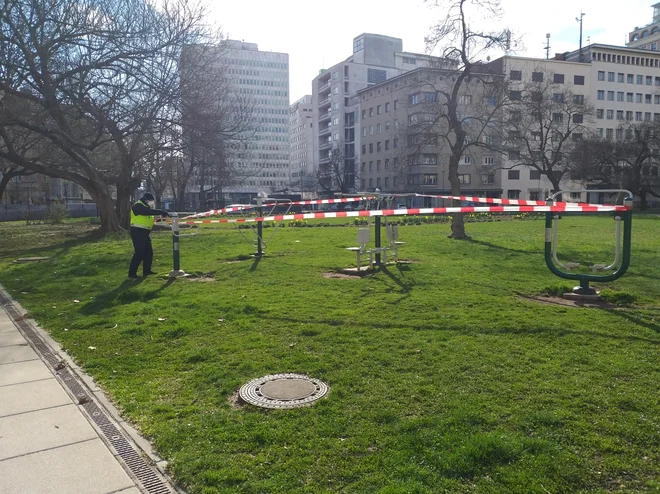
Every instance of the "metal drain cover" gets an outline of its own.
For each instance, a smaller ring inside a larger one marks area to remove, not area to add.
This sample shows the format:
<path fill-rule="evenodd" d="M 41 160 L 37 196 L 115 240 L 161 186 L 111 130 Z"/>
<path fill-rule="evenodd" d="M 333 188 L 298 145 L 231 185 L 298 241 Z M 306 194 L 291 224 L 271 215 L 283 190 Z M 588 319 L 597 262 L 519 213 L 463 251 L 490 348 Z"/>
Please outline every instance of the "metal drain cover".
<path fill-rule="evenodd" d="M 270 375 L 255 379 L 242 386 L 239 391 L 239 396 L 246 402 L 260 407 L 278 409 L 294 408 L 308 405 L 328 394 L 329 388 L 325 383 L 304 375 L 287 373 L 283 374 Z"/>

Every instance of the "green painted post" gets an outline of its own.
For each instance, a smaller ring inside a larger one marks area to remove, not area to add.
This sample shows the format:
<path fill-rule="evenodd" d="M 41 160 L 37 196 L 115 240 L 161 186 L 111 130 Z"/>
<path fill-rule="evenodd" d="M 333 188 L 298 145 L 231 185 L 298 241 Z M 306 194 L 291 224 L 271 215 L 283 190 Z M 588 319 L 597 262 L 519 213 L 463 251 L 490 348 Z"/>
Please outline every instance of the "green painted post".
<path fill-rule="evenodd" d="M 263 225 L 263 221 L 259 221 L 257 224 L 257 251 L 256 256 L 263 256 L 262 245 Z M 263 215 L 262 198 L 258 196 L 257 201 L 257 216 L 262 219 Z"/>
<path fill-rule="evenodd" d="M 375 222 L 375 245 L 376 249 L 380 249 L 381 245 L 381 217 L 376 215 Z M 376 265 L 381 265 L 381 255 L 380 250 L 376 250 L 376 259 L 375 261 Z"/>

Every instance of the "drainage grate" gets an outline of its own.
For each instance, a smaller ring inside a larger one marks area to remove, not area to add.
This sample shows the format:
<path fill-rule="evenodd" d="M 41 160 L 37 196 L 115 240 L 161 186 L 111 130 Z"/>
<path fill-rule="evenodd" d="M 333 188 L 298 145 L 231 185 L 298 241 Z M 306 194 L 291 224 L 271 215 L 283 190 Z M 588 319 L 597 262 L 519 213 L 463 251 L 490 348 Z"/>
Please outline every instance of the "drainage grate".
<path fill-rule="evenodd" d="M 260 407 L 276 409 L 284 409 L 300 407 L 309 405 L 325 396 L 330 389 L 325 383 L 304 375 L 287 373 L 265 376 L 251 381 L 240 387 L 239 396 L 246 402 Z"/>
<path fill-rule="evenodd" d="M 38 334 L 36 330 L 28 323 L 0 289 L 0 302 L 13 320 L 15 324 L 19 326 L 23 334 L 38 351 L 68 388 L 98 427 L 127 467 L 148 494 L 171 494 L 172 491 L 156 472 L 152 466 L 148 464 L 133 446 L 109 419 L 105 411 L 98 406 L 87 391 L 80 383 L 77 378 L 60 360 Z"/>

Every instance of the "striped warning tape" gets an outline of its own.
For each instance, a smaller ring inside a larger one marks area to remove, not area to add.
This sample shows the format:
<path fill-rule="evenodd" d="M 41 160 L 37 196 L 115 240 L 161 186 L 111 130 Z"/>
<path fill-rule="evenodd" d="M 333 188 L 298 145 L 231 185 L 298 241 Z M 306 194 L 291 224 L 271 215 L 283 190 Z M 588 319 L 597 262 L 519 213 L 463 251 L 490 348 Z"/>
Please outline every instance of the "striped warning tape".
<path fill-rule="evenodd" d="M 605 212 L 621 212 L 629 210 L 628 206 L 612 205 L 575 205 L 571 203 L 563 203 L 550 206 L 546 205 L 522 206 L 505 205 L 497 206 L 442 207 L 436 208 L 412 208 L 354 211 L 320 212 L 267 216 L 263 217 L 228 219 L 181 221 L 180 224 L 242 223 L 314 219 L 356 217 L 394 216 L 409 215 L 468 213 L 504 213 L 517 212 L 521 213 L 538 212 L 582 212 L 586 213 Z M 166 220 L 169 224 L 172 220 Z"/>
<path fill-rule="evenodd" d="M 345 203 L 356 202 L 372 199 L 369 195 L 362 197 L 351 197 L 331 199 L 310 200 L 290 202 L 274 202 L 263 204 L 262 207 L 285 206 L 307 205 L 322 204 Z M 247 211 L 245 210 L 256 208 L 256 205 L 248 204 L 243 205 L 198 213 L 183 218 L 186 219 L 213 216 L 228 213 L 226 212 Z"/>
<path fill-rule="evenodd" d="M 527 206 L 545 206 L 547 203 L 543 201 L 521 200 L 513 199 L 489 198 L 472 196 L 461 196 L 439 195 L 429 195 L 417 194 L 416 197 L 428 197 L 432 198 L 456 200 L 468 202 L 472 202 L 492 204 L 514 205 Z M 552 204 L 559 205 L 582 206 L 590 206 L 593 205 L 588 203 L 560 202 L 556 202 Z"/>

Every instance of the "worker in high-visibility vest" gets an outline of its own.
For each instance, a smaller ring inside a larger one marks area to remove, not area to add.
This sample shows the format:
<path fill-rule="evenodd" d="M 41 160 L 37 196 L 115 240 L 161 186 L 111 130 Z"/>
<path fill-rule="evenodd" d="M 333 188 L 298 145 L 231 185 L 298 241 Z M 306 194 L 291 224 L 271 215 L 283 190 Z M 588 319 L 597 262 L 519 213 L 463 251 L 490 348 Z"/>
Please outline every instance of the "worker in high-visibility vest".
<path fill-rule="evenodd" d="M 162 210 L 154 209 L 154 196 L 149 192 L 145 192 L 143 196 L 132 206 L 130 217 L 130 233 L 134 248 L 134 253 L 129 268 L 128 277 L 134 279 L 138 278 L 137 271 L 140 264 L 142 263 L 144 277 L 151 275 L 156 274 L 151 268 L 153 257 L 153 251 L 151 242 L 150 233 L 155 221 L 155 216 L 170 216 L 167 212 Z"/>

